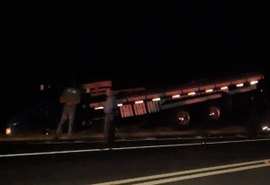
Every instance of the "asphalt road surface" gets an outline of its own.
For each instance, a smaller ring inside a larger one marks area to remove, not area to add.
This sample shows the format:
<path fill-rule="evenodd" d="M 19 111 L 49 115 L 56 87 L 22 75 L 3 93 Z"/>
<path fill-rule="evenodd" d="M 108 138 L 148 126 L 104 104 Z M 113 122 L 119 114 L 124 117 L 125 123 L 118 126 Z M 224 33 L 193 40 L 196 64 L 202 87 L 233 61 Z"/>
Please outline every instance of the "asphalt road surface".
<path fill-rule="evenodd" d="M 172 141 L 146 142 L 119 143 L 109 148 L 101 144 L 87 143 L 82 144 L 74 143 L 69 143 L 67 148 L 63 143 L 47 144 L 40 145 L 34 144 L 28 144 L 28 149 L 24 150 L 26 146 L 20 148 L 20 144 L 5 146 L 1 145 L 4 149 L 0 155 L 0 184 L 25 184 L 29 185 L 64 184 L 81 184 L 85 185 L 96 184 L 183 184 L 201 184 L 214 185 L 218 184 L 261 185 L 270 183 L 269 175 L 270 173 L 270 139 L 228 141 L 222 140 L 200 140 L 188 142 L 176 139 Z"/>

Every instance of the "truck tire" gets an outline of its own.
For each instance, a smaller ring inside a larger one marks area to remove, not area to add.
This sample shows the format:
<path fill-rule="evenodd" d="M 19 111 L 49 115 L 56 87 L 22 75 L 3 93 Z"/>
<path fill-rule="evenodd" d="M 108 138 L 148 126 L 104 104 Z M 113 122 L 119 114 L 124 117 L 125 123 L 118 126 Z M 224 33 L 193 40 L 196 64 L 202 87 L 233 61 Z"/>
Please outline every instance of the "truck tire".
<path fill-rule="evenodd" d="M 210 106 L 208 109 L 208 115 L 211 120 L 218 120 L 220 118 L 221 114 L 221 108 L 218 106 Z"/>
<path fill-rule="evenodd" d="M 231 115 L 231 111 L 232 107 L 231 104 L 232 104 L 230 96 L 226 93 L 222 93 L 222 98 L 213 102 L 210 102 L 208 105 L 208 113 L 207 111 L 208 120 L 210 120 L 211 122 L 222 121 L 220 120 L 224 121 L 229 119 Z"/>
<path fill-rule="evenodd" d="M 189 112 L 185 110 L 178 110 L 178 112 L 177 110 L 173 116 L 175 118 L 172 121 L 173 130 L 174 129 L 176 130 L 183 129 L 187 128 L 190 124 L 191 117 Z"/>

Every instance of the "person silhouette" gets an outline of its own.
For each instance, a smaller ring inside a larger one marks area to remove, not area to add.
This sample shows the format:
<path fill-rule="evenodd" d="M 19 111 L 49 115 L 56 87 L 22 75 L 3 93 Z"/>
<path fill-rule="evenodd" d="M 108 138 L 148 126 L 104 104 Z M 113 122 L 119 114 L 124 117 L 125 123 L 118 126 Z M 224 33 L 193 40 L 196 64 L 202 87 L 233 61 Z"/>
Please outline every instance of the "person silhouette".
<path fill-rule="evenodd" d="M 73 132 L 73 126 L 75 117 L 76 109 L 76 105 L 80 103 L 81 99 L 81 94 L 79 89 L 75 87 L 68 87 L 70 88 L 66 88 L 62 93 L 60 97 L 60 103 L 63 103 L 63 109 L 61 118 L 56 131 L 56 138 L 57 140 L 62 133 L 62 128 L 65 122 L 68 121 L 68 137 L 72 137 L 71 136 Z"/>

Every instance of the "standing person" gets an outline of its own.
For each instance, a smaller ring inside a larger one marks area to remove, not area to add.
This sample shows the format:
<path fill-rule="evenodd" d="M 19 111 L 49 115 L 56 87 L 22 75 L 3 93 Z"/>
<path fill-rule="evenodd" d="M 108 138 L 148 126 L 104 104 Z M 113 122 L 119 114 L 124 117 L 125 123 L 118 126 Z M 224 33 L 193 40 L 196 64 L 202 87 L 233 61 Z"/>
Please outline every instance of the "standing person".
<path fill-rule="evenodd" d="M 73 126 L 75 117 L 76 109 L 76 105 L 80 103 L 81 97 L 80 90 L 74 87 L 70 87 L 66 89 L 65 89 L 61 95 L 60 98 L 60 103 L 64 103 L 63 108 L 61 119 L 58 125 L 58 127 L 56 133 L 56 138 L 57 140 L 62 133 L 62 128 L 65 122 L 68 120 L 69 125 L 68 126 L 68 137 L 71 137 L 73 130 Z"/>
<path fill-rule="evenodd" d="M 104 125 L 104 137 L 105 141 L 107 144 L 111 144 L 114 140 L 115 136 L 115 125 L 114 121 L 116 113 L 117 105 L 117 103 L 115 95 L 113 93 L 111 88 L 108 88 L 106 91 L 107 98 L 105 102 L 104 103 L 104 112 L 105 116 Z"/>

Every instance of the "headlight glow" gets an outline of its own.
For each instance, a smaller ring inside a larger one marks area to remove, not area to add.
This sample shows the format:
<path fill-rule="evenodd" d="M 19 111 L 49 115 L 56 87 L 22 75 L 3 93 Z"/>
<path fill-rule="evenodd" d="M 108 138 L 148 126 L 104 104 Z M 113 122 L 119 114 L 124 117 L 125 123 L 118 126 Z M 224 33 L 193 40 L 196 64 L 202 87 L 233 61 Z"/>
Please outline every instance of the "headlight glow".
<path fill-rule="evenodd" d="M 267 126 L 263 126 L 262 129 L 264 131 L 270 131 L 270 128 Z"/>
<path fill-rule="evenodd" d="M 5 130 L 6 134 L 7 135 L 11 135 L 11 128 L 6 128 L 6 132 Z"/>

